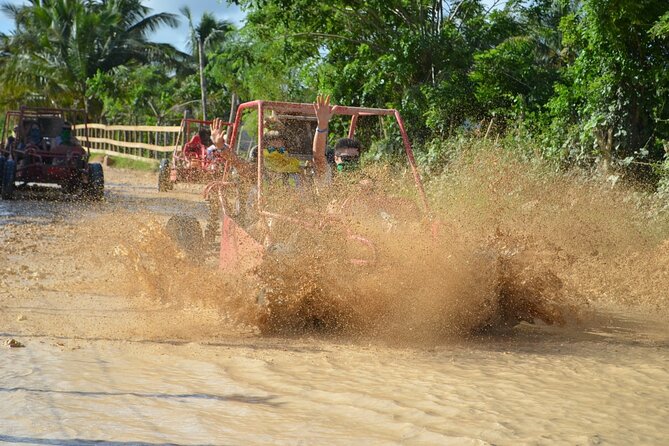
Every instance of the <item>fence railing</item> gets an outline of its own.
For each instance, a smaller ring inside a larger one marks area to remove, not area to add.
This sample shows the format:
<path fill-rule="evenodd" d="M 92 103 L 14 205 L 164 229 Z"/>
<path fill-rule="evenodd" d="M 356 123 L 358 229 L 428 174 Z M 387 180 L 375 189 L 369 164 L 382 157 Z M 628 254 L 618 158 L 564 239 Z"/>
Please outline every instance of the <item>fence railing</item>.
<path fill-rule="evenodd" d="M 165 158 L 173 151 L 181 130 L 181 126 L 133 126 L 107 125 L 95 123 L 88 123 L 88 135 L 86 139 L 84 126 L 80 125 L 75 130 L 75 134 L 84 147 L 92 150 L 110 155 L 134 159 L 153 159 L 157 160 Z"/>

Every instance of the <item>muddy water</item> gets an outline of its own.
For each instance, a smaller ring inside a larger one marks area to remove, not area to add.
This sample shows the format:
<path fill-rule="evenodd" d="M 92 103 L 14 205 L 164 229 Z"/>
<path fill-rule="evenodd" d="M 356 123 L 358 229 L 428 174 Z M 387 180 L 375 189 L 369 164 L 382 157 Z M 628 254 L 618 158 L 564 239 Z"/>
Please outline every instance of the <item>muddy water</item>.
<path fill-rule="evenodd" d="M 171 343 L 23 338 L 28 347 L 5 352 L 0 374 L 3 414 L 1 442 L 48 444 L 87 444 L 102 440 L 118 444 L 360 444 L 662 444 L 667 437 L 669 336 L 655 325 L 613 318 L 602 327 L 564 334 L 524 326 L 513 339 L 481 341 L 428 349 L 396 349 L 346 344 L 320 340 L 258 340 L 222 339 L 196 343 Z"/>
<path fill-rule="evenodd" d="M 263 337 L 252 324 L 235 324 L 232 317 L 242 308 L 234 296 L 239 284 L 209 276 L 206 269 L 182 270 L 183 264 L 154 256 L 152 233 L 175 211 L 205 218 L 196 188 L 183 188 L 163 197 L 154 192 L 155 176 L 109 170 L 107 202 L 85 207 L 74 201 L 26 199 L 0 203 L 0 246 L 5 254 L 0 260 L 0 444 L 183 444 L 663 444 L 669 436 L 669 331 L 661 300 L 655 299 L 654 312 L 606 299 L 589 298 L 578 314 L 579 322 L 560 327 L 523 324 L 503 334 L 422 340 L 355 337 L 308 332 L 299 336 Z M 592 292 L 624 286 L 599 275 L 581 288 Z M 667 284 L 665 270 L 650 271 L 655 284 Z M 26 347 L 10 349 L 3 343 L 13 338 Z M 570 272 L 578 272 L 578 261 L 569 261 Z M 658 297 L 666 295 L 655 286 Z"/>

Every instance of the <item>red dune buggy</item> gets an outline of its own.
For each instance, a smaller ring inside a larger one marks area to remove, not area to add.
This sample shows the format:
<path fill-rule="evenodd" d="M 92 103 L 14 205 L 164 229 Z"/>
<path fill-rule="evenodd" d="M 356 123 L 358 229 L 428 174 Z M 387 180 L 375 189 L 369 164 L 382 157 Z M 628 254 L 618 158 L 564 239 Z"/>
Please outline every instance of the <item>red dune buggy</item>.
<path fill-rule="evenodd" d="M 221 178 L 208 184 L 205 189 L 205 199 L 220 202 L 220 268 L 228 270 L 243 270 L 258 264 L 266 247 L 274 245 L 271 228 L 276 227 L 279 221 L 293 227 L 316 233 L 326 227 L 339 229 L 349 242 L 361 245 L 362 258 L 350 258 L 352 264 L 367 264 L 373 262 L 376 256 L 374 244 L 368 239 L 349 228 L 332 213 L 319 214 L 319 212 L 307 209 L 299 213 L 284 214 L 272 205 L 272 195 L 265 192 L 272 182 L 268 180 L 268 175 L 279 178 L 284 185 L 292 185 L 293 190 L 313 187 L 314 181 L 311 162 L 313 133 L 316 127 L 313 104 L 298 103 L 255 101 L 240 105 L 232 129 L 229 146 L 239 152 L 255 161 L 257 175 L 252 184 L 245 187 L 228 163 L 223 163 Z M 409 140 L 401 117 L 397 110 L 339 106 L 334 114 L 349 117 L 348 138 L 355 137 L 360 118 L 373 117 L 389 117 L 396 121 L 422 208 L 427 212 L 428 204 Z M 187 240 L 189 249 L 202 245 L 201 231 L 197 220 L 183 216 L 178 216 L 168 224 L 168 231 L 179 240 Z M 273 150 L 282 148 L 266 147 L 264 139 L 273 122 L 282 125 L 289 123 L 292 128 L 287 141 L 290 163 L 283 162 Z M 250 150 L 240 149 L 240 141 L 242 122 L 245 114 L 253 114 L 258 123 L 257 143 Z M 261 226 L 267 229 L 261 237 L 249 230 L 251 223 L 256 227 Z M 271 173 L 270 161 L 281 164 L 280 168 Z M 298 170 L 286 170 L 284 166 L 299 163 Z"/>
<path fill-rule="evenodd" d="M 163 159 L 159 166 L 158 191 L 170 191 L 176 183 L 207 183 L 219 178 L 223 170 L 223 165 L 217 151 L 209 149 L 211 145 L 210 136 L 210 128 L 212 121 L 205 121 L 193 119 L 183 119 L 181 123 L 181 129 L 177 139 L 171 160 Z"/>
<path fill-rule="evenodd" d="M 82 192 L 88 198 L 98 200 L 103 199 L 104 185 L 104 176 L 101 164 L 88 162 L 90 154 L 73 135 L 76 121 L 84 121 L 82 125 L 86 131 L 86 115 L 83 110 L 65 109 L 35 108 L 22 107 L 19 111 L 7 111 L 0 144 L 0 164 L 1 194 L 3 199 L 12 199 L 17 184 L 40 183 L 60 185 L 67 193 Z"/>
<path fill-rule="evenodd" d="M 237 274 L 254 273 L 261 288 L 256 302 L 270 307 L 268 314 L 282 324 L 281 313 L 307 314 L 314 327 L 339 323 L 337 317 L 328 320 L 329 304 L 320 305 L 310 298 L 308 293 L 322 293 L 323 282 L 310 283 L 308 279 L 331 267 L 341 274 L 333 279 L 343 286 L 354 278 L 350 271 L 358 270 L 363 275 L 390 268 L 389 277 L 397 277 L 391 269 L 411 267 L 412 262 L 431 262 L 440 249 L 438 223 L 429 217 L 429 206 L 402 118 L 398 110 L 337 106 L 329 129 L 348 127 L 348 138 L 354 138 L 357 131 L 368 138 L 370 129 L 361 128 L 360 122 L 377 122 L 376 130 L 388 128 L 378 124 L 384 116 L 394 121 L 406 164 L 400 180 L 408 179 L 403 198 L 384 193 L 376 194 L 383 209 L 395 198 L 412 202 L 409 213 L 397 214 L 399 219 L 414 220 L 406 238 L 399 232 L 382 235 L 378 227 L 384 224 L 379 218 L 394 218 L 378 211 L 366 226 L 363 213 L 345 212 L 345 207 L 355 201 L 364 202 L 367 198 L 359 189 L 352 194 L 340 184 L 358 182 L 352 172 L 340 174 L 337 180 L 314 176 L 312 167 L 312 142 L 315 128 L 313 104 L 254 101 L 240 105 L 232 128 L 230 147 L 238 150 L 244 113 L 250 114 L 253 121 L 257 120 L 257 135 L 253 170 L 257 173 L 251 181 L 236 174 L 231 161 L 225 162 L 222 177 L 205 186 L 205 198 L 218 202 L 221 216 L 217 223 L 220 238 L 218 264 L 222 270 Z M 559 297 L 561 284 L 557 281 L 538 280 L 534 277 L 514 282 L 515 270 L 524 270 L 513 256 L 492 246 L 483 246 L 472 255 L 474 270 L 484 269 L 483 276 L 490 278 L 491 294 L 480 295 L 481 318 L 468 328 L 474 330 L 515 326 L 520 322 L 540 319 L 549 324 L 563 322 L 560 309 L 542 297 L 551 293 Z M 173 216 L 167 223 L 167 232 L 184 251 L 196 256 L 206 248 L 199 222 L 190 216 Z M 399 249 L 405 252 L 406 265 L 388 265 L 380 260 L 392 257 L 393 237 L 398 237 Z M 271 122 L 293 123 L 294 132 L 279 129 L 286 147 L 276 147 L 277 136 L 271 136 Z M 426 248 L 427 258 L 407 251 L 406 243 Z M 294 306 L 284 296 L 299 295 L 307 296 Z M 300 286 L 277 293 L 276 286 L 282 287 L 293 282 Z M 430 278 L 435 275 L 430 265 L 423 266 Z M 374 286 L 393 288 L 393 284 L 378 283 Z M 286 201 L 296 206 L 282 206 Z M 376 252 L 382 248 L 390 251 Z"/>

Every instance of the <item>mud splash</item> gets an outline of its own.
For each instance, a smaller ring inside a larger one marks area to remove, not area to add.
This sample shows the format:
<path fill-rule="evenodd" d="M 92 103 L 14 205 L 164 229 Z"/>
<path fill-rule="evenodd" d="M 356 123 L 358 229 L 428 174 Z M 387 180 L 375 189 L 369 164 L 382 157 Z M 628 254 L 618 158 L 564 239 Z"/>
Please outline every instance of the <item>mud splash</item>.
<path fill-rule="evenodd" d="M 121 227 L 104 221 L 104 216 L 76 236 L 78 242 L 93 238 L 101 231 L 106 234 L 102 244 L 112 260 L 100 260 L 113 278 L 113 289 L 127 296 L 143 297 L 176 310 L 192 306 L 217 310 L 226 324 L 254 327 L 267 334 L 335 333 L 349 337 L 429 343 L 491 329 L 511 327 L 522 321 L 561 325 L 584 318 L 592 311 L 629 305 L 666 313 L 669 296 L 669 220 L 666 215 L 648 212 L 650 201 L 635 194 L 582 176 L 558 173 L 489 151 L 455 161 L 451 169 L 428 184 L 428 192 L 434 207 L 430 218 L 421 217 L 409 172 L 374 166 L 298 200 L 290 193 L 273 190 L 274 211 L 305 218 L 314 218 L 300 207 L 306 202 L 311 210 L 336 217 L 338 224 L 327 224 L 317 231 L 298 231 L 294 226 L 275 224 L 272 242 L 267 242 L 266 234 L 254 234 L 268 249 L 262 265 L 250 275 L 230 276 L 217 271 L 218 245 L 209 246 L 209 255 L 194 261 L 176 247 L 164 231 L 166 217 L 157 214 L 114 211 L 126 223 Z M 375 263 L 363 266 L 352 264 L 351 259 L 369 255 L 345 235 L 360 234 L 373 241 L 378 254 Z M 264 306 L 255 305 L 258 298 L 267 302 Z"/>
<path fill-rule="evenodd" d="M 266 281 L 286 286 L 288 302 L 296 311 L 266 323 L 271 332 L 293 323 L 295 336 L 260 336 L 242 323 L 264 315 L 254 304 L 257 280 L 238 282 L 217 272 L 215 252 L 195 264 L 173 246 L 162 230 L 170 214 L 189 211 L 203 222 L 205 214 L 197 190 L 157 195 L 153 175 L 144 184 L 138 175 L 112 171 L 107 201 L 97 206 L 16 200 L 6 203 L 11 215 L 0 219 L 0 323 L 4 341 L 12 337 L 27 347 L 2 350 L 8 360 L 0 362 L 4 428 L 0 441 L 25 444 L 164 443 L 332 444 L 375 443 L 478 444 L 608 443 L 661 444 L 667 437 L 667 391 L 669 344 L 666 320 L 668 248 L 665 217 L 645 211 L 648 200 L 636 200 L 634 194 L 527 168 L 510 167 L 508 179 L 519 186 L 481 193 L 509 161 L 487 168 L 491 158 L 480 166 L 463 160 L 462 173 L 451 173 L 429 185 L 442 225 L 438 244 L 420 222 L 403 217 L 394 222 L 372 213 L 368 222 L 343 213 L 348 222 L 378 241 L 378 268 L 354 269 L 348 258 L 363 255 L 331 231 L 323 244 L 300 236 L 296 248 L 313 246 L 311 254 L 289 255 L 289 248 L 276 243 L 264 267 L 277 276 Z M 521 324 L 504 336 L 459 336 L 460 329 L 485 320 L 485 300 L 506 288 L 517 296 L 537 296 L 529 301 L 568 310 L 573 304 L 583 323 L 555 327 Z M 314 327 L 311 307 L 331 317 L 335 325 Z M 315 299 L 306 311 L 299 309 L 297 295 L 319 295 L 330 307 Z M 399 183 L 387 193 L 399 200 L 407 197 Z M 544 290 L 538 295 L 517 290 L 525 287 Z M 120 176 L 128 184 L 114 187 Z M 300 258 L 319 262 L 298 264 Z M 442 286 L 444 294 L 429 291 Z"/>
<path fill-rule="evenodd" d="M 539 165 L 529 165 L 495 150 L 457 160 L 449 171 L 429 184 L 430 199 L 435 205 L 433 220 L 441 223 L 438 237 L 433 236 L 434 226 L 419 218 L 406 200 L 412 198 L 409 173 L 373 168 L 359 174 L 369 182 L 361 191 L 359 178 L 333 186 L 338 193 L 355 197 L 343 213 L 346 225 L 371 236 L 380 254 L 378 263 L 368 268 L 353 267 L 343 239 L 330 235 L 328 241 L 305 238 L 302 244 L 287 255 L 275 254 L 267 257 L 258 274 L 268 291 L 269 306 L 258 322 L 263 333 L 297 333 L 317 329 L 384 339 L 434 342 L 447 337 L 513 326 L 521 321 L 561 325 L 584 318 L 599 309 L 630 305 L 648 311 L 667 311 L 669 282 L 668 258 L 669 220 L 666 215 L 650 212 L 652 199 L 583 175 L 557 173 Z M 337 202 L 332 193 L 323 195 L 328 207 Z"/>

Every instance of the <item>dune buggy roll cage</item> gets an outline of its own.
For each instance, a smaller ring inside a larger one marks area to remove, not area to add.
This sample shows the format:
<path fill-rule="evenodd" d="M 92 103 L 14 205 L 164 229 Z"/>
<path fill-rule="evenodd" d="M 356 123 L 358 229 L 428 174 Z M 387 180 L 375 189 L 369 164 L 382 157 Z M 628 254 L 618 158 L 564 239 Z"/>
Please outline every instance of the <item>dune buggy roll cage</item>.
<path fill-rule="evenodd" d="M 419 192 L 424 210 L 429 212 L 429 206 L 422 182 L 416 164 L 410 141 L 406 132 L 404 123 L 397 109 L 388 109 L 342 106 L 337 106 L 334 115 L 340 115 L 351 116 L 351 120 L 348 133 L 349 139 L 354 137 L 359 117 L 374 116 L 395 116 L 402 138 L 404 147 L 412 172 L 415 184 Z M 266 111 L 274 111 L 278 113 L 292 113 L 315 118 L 315 112 L 313 104 L 255 100 L 240 104 L 237 111 L 229 144 L 231 148 L 236 147 L 240 132 L 242 115 L 245 110 L 256 109 L 258 114 L 258 147 L 263 148 L 264 116 Z M 257 163 L 257 203 L 260 209 L 263 203 L 262 188 L 264 163 L 263 150 L 258 150 Z"/>
<path fill-rule="evenodd" d="M 66 115 L 80 116 L 84 116 L 84 137 L 86 141 L 86 151 L 90 157 L 90 143 L 88 139 L 88 117 L 87 112 L 83 109 L 48 108 L 40 107 L 32 107 L 22 106 L 17 110 L 11 110 L 6 112 L 5 116 L 5 120 L 0 137 L 0 141 L 4 143 L 10 130 L 9 127 L 11 124 L 11 117 L 17 117 L 20 124 L 25 119 L 36 119 L 40 117 L 56 117 L 65 119 Z M 25 129 L 19 126 L 17 137 L 20 140 L 25 140 Z M 76 129 L 77 125 L 82 125 L 72 122 L 72 130 Z"/>

